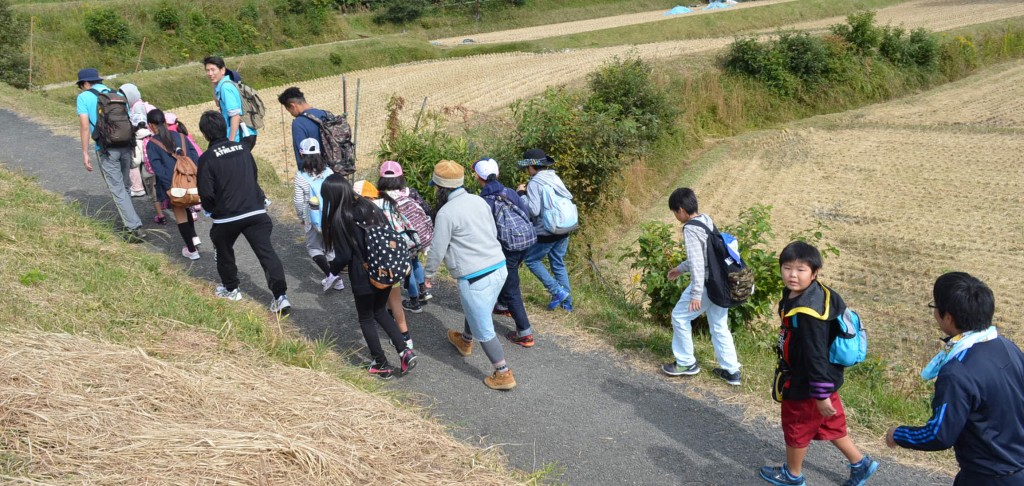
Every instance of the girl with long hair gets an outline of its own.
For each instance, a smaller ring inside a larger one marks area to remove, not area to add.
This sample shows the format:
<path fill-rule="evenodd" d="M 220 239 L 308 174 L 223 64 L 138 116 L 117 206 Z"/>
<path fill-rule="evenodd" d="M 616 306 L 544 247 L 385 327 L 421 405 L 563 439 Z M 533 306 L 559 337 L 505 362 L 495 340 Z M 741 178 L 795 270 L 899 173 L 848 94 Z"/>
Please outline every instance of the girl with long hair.
<path fill-rule="evenodd" d="M 158 198 L 161 202 L 168 200 L 167 192 L 171 186 L 176 161 L 173 153 L 185 154 L 194 161 L 198 161 L 199 155 L 195 148 L 189 144 L 183 135 L 173 133 L 168 129 L 164 112 L 158 109 L 153 109 L 146 115 L 149 129 L 153 134 L 146 148 L 147 157 L 156 177 L 155 191 Z M 173 214 L 181 236 L 185 244 L 182 250 L 182 256 L 196 261 L 200 257 L 197 247 L 201 242 L 195 230 L 193 213 L 185 207 L 172 206 Z"/>
<path fill-rule="evenodd" d="M 327 211 L 323 219 L 322 228 L 325 247 L 334 249 L 336 268 L 349 267 L 349 278 L 361 330 L 372 357 L 369 373 L 382 379 L 390 379 L 396 372 L 403 376 L 415 367 L 416 354 L 409 348 L 393 317 L 387 311 L 387 303 L 392 289 L 379 289 L 370 282 L 369 274 L 364 264 L 367 250 L 365 227 L 388 224 L 385 215 L 371 200 L 358 195 L 345 177 L 339 174 L 331 174 L 323 183 L 322 194 Z M 374 321 L 385 330 L 400 357 L 400 365 L 397 370 L 389 364 L 378 335 Z"/>

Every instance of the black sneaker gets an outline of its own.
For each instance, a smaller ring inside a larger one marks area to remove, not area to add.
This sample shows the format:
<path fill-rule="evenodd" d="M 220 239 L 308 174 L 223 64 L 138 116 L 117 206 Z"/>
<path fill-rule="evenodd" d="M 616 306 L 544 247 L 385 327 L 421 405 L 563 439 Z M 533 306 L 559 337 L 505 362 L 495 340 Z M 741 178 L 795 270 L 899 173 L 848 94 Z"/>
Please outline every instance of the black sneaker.
<path fill-rule="evenodd" d="M 418 285 L 420 300 L 424 302 L 429 300 L 433 298 L 432 294 L 427 290 L 424 284 L 420 284 Z"/>
<path fill-rule="evenodd" d="M 662 366 L 662 371 L 667 375 L 672 376 L 695 375 L 701 371 L 699 364 L 695 362 L 694 364 L 686 367 L 681 366 L 674 362 Z"/>
<path fill-rule="evenodd" d="M 711 371 L 713 375 L 720 378 L 726 382 L 730 385 L 735 386 L 740 386 L 741 384 L 740 372 L 731 373 L 724 369 L 720 368 L 715 368 Z"/>
<path fill-rule="evenodd" d="M 394 368 L 388 364 L 380 365 L 374 361 L 370 363 L 369 369 L 369 373 L 379 379 L 384 380 L 388 380 L 392 378 L 394 373 Z"/>
<path fill-rule="evenodd" d="M 402 306 L 404 310 L 409 312 L 418 314 L 423 312 L 422 306 L 417 299 L 402 300 Z"/>

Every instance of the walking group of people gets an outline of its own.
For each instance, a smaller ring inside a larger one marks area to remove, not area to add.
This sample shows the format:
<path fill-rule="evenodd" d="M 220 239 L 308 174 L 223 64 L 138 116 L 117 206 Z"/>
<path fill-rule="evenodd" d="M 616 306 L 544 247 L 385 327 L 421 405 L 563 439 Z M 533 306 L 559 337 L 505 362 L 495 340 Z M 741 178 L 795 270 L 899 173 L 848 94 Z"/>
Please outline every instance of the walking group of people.
<path fill-rule="evenodd" d="M 376 181 L 350 181 L 351 168 L 333 166 L 324 155 L 319 121 L 328 114 L 309 105 L 300 89 L 291 87 L 278 100 L 294 118 L 292 129 L 297 169 L 292 202 L 305 231 L 306 250 L 322 273 L 323 291 L 346 289 L 342 273 L 347 271 L 360 326 L 372 359 L 368 372 L 383 379 L 410 372 L 417 362 L 405 312 L 421 313 L 442 263 L 455 280 L 465 317 L 462 330 L 447 330 L 449 343 L 463 356 L 470 356 L 476 340 L 495 369 L 483 382 L 492 389 L 507 390 L 517 386 L 495 331 L 493 314 L 512 316 L 517 329 L 506 334 L 508 341 L 527 348 L 536 343 L 519 287 L 519 266 L 524 263 L 552 296 L 547 308 L 573 311 L 571 288 L 564 260 L 576 222 L 571 194 L 552 168 L 554 160 L 539 149 L 528 150 L 517 164 L 528 172 L 529 182 L 513 190 L 500 184 L 498 162 L 486 157 L 472 164 L 472 174 L 482 188 L 479 195 L 468 193 L 464 166 L 454 161 L 438 161 L 429 180 L 437 203 L 432 207 L 409 185 L 399 161 L 384 161 Z M 84 166 L 91 172 L 95 156 L 131 241 L 146 237 L 129 197 L 139 193 L 129 172 L 142 166 L 139 179 L 154 198 L 157 223 L 162 222 L 176 154 L 198 160 L 198 190 L 203 211 L 213 220 L 211 232 L 221 282 L 218 297 L 241 300 L 232 246 L 243 234 L 258 257 L 274 296 L 271 311 L 286 312 L 289 308 L 282 265 L 270 242 L 272 224 L 251 151 L 258 133 L 241 120 L 244 113 L 235 74 L 213 56 L 203 61 L 220 111 L 203 112 L 198 127 L 210 145 L 204 153 L 176 118 L 144 102 L 133 84 L 120 86 L 135 130 L 128 144 L 97 118 L 112 94 L 94 68 L 80 70 L 78 103 Z M 922 427 L 893 427 L 886 436 L 887 445 L 920 450 L 955 449 L 961 469 L 955 484 L 1024 485 L 1024 354 L 993 325 L 994 297 L 987 285 L 971 275 L 954 271 L 937 278 L 930 307 L 946 344 L 921 375 L 936 382 L 932 418 Z M 780 252 L 780 274 L 785 287 L 777 309 L 780 322 L 773 396 L 780 402 L 787 461 L 782 466 L 761 468 L 759 477 L 775 485 L 804 485 L 803 462 L 811 440 L 829 440 L 849 461 L 850 475 L 844 486 L 862 486 L 878 470 L 879 462 L 862 453 L 849 438 L 840 392 L 846 368 L 829 360 L 830 348 L 839 334 L 835 323 L 848 307 L 837 292 L 817 281 L 823 258 L 816 247 L 796 240 Z M 674 360 L 661 368 L 669 376 L 696 375 L 702 370 L 694 355 L 691 322 L 706 312 L 717 365 L 711 373 L 731 385 L 741 385 L 740 364 L 728 323 L 728 309 L 709 299 L 709 242 L 718 232 L 711 217 L 701 212 L 693 190 L 681 187 L 671 194 L 667 205 L 682 226 L 687 259 L 667 273 L 670 280 L 690 272 L 690 281 L 672 312 Z M 200 242 L 193 225 L 198 213 L 187 207 L 172 208 L 184 243 L 182 255 L 195 260 Z M 391 366 L 376 330 L 383 328 L 398 356 L 398 366 Z M 103 130 L 92 149 L 88 134 Z"/>

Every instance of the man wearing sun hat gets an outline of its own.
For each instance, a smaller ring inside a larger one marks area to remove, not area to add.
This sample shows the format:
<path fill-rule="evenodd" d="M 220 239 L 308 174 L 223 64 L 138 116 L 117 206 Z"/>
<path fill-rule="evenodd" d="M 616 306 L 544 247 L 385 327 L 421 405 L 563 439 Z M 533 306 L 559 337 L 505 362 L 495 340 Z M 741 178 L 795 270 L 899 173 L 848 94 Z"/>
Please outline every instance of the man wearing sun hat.
<path fill-rule="evenodd" d="M 436 213 L 432 248 L 425 267 L 425 286 L 430 289 L 432 278 L 437 272 L 443 259 L 452 277 L 456 278 L 465 319 L 463 332 L 447 330 L 449 341 L 462 356 L 470 356 L 474 337 L 478 341 L 492 364 L 495 371 L 484 379 L 485 386 L 498 390 L 510 390 L 517 385 L 505 359 L 503 348 L 495 333 L 492 317 L 492 311 L 508 274 L 495 223 L 488 204 L 479 196 L 468 193 L 464 187 L 464 167 L 450 160 L 441 160 L 435 167 L 430 183 L 436 187 L 439 208 Z"/>
<path fill-rule="evenodd" d="M 553 169 L 554 159 L 547 155 L 540 149 L 530 149 L 525 152 L 518 165 L 526 169 L 531 181 L 518 187 L 518 193 L 527 199 L 537 235 L 537 243 L 527 251 L 523 262 L 541 282 L 552 296 L 547 309 L 552 310 L 560 307 L 572 313 L 573 303 L 568 275 L 564 261 L 568 248 L 569 234 L 553 234 L 543 227 L 543 214 L 546 209 L 543 203 L 545 191 L 551 191 L 553 197 L 563 197 L 572 200 L 572 195 Z M 547 256 L 551 269 L 550 274 L 542 260 Z"/>
<path fill-rule="evenodd" d="M 131 164 L 134 151 L 130 145 L 122 147 L 104 147 L 96 144 L 90 148 L 91 135 L 97 122 L 98 93 L 106 93 L 113 90 L 102 84 L 103 80 L 95 68 L 84 68 L 79 71 L 77 85 L 81 92 L 76 99 L 76 111 L 79 117 L 79 123 L 83 165 L 89 173 L 95 169 L 89 157 L 95 157 L 124 227 L 128 232 L 127 240 L 131 242 L 141 242 L 146 235 L 142 227 L 142 223 L 132 203 L 129 187 Z"/>

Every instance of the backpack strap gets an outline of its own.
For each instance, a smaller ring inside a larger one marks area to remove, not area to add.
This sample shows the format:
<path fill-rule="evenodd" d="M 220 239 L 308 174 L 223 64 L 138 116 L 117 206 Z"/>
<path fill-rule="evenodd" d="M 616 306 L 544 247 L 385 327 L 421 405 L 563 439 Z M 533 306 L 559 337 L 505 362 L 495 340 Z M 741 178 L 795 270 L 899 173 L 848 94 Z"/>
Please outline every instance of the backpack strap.
<path fill-rule="evenodd" d="M 302 112 L 301 115 L 317 124 L 318 126 L 322 126 L 323 121 L 318 118 L 315 116 L 307 112 Z"/>
<path fill-rule="evenodd" d="M 717 233 L 717 229 L 713 229 L 708 227 L 707 225 L 700 221 L 695 219 L 691 219 L 691 220 L 684 224 L 684 226 L 692 225 L 700 228 L 707 232 L 711 236 Z"/>

